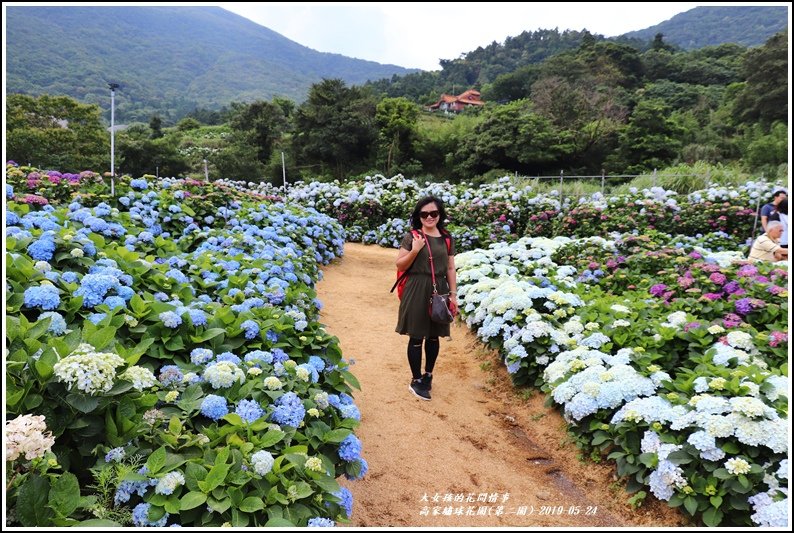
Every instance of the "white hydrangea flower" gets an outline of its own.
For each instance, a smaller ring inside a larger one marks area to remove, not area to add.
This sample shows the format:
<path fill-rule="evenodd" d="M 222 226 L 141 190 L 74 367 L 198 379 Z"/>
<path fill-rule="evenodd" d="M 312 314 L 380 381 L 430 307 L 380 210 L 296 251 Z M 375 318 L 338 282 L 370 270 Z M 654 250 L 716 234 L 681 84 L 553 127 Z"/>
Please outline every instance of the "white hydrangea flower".
<path fill-rule="evenodd" d="M 43 456 L 50 451 L 55 442 L 55 438 L 47 430 L 44 416 L 26 414 L 6 422 L 5 433 L 6 461 L 13 461 L 22 455 L 29 461 Z"/>
<path fill-rule="evenodd" d="M 724 466 L 728 472 L 734 475 L 746 474 L 750 472 L 751 466 L 748 462 L 743 459 L 739 458 L 731 458 L 726 461 Z"/>
<path fill-rule="evenodd" d="M 158 383 L 157 379 L 153 373 L 148 368 L 137 366 L 132 366 L 119 375 L 120 378 L 131 382 L 134 388 L 139 391 L 153 387 Z"/>
<path fill-rule="evenodd" d="M 54 365 L 54 372 L 57 380 L 66 383 L 69 388 L 76 385 L 78 389 L 88 394 L 92 394 L 109 391 L 113 386 L 116 376 L 115 367 L 124 366 L 125 362 L 118 354 L 103 352 L 96 352 L 93 346 L 86 344 L 81 344 L 74 352 Z"/>

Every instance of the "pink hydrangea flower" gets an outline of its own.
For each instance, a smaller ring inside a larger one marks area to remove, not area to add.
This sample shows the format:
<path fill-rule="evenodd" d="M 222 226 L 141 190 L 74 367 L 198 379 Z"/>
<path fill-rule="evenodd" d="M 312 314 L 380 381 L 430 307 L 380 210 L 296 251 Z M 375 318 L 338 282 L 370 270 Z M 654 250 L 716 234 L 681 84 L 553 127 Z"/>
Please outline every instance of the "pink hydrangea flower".
<path fill-rule="evenodd" d="M 782 343 L 787 343 L 787 333 L 777 331 L 773 331 L 770 335 L 770 340 L 769 345 L 772 347 L 776 347 Z"/>

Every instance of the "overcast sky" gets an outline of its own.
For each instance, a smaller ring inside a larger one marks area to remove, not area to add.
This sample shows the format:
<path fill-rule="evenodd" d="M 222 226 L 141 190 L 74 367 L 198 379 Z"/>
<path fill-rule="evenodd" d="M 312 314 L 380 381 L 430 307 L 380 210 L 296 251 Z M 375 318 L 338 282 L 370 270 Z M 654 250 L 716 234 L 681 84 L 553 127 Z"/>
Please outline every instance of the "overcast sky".
<path fill-rule="evenodd" d="M 652 26 L 699 5 L 742 5 L 738 3 L 683 2 L 661 3 L 482 3 L 449 4 L 431 3 L 324 3 L 220 3 L 222 7 L 269 28 L 300 44 L 322 52 L 330 52 L 381 63 L 432 70 L 439 70 L 438 59 L 453 59 L 480 46 L 486 46 L 494 41 L 502 43 L 506 37 L 537 29 L 580 30 L 584 29 L 607 36 L 614 36 Z"/>

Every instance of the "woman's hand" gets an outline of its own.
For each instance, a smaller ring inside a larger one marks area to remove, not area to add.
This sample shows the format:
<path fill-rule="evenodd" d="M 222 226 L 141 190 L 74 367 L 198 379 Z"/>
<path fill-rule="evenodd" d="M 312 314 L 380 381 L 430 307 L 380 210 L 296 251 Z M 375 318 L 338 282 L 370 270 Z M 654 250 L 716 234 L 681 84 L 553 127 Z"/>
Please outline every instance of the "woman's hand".
<path fill-rule="evenodd" d="M 425 240 L 420 234 L 419 236 L 415 235 L 413 237 L 412 248 L 412 252 L 414 252 L 418 253 L 425 245 Z"/>
<path fill-rule="evenodd" d="M 449 298 L 449 307 L 453 317 L 458 315 L 458 308 L 457 299 L 455 295 L 451 294 Z"/>

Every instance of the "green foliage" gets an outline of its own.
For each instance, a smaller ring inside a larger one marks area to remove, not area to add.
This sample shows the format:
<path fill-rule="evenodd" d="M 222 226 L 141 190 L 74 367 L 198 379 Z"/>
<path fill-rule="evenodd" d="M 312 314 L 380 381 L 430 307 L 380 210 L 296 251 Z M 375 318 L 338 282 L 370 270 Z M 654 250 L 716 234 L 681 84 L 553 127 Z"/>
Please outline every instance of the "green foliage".
<path fill-rule="evenodd" d="M 188 165 L 185 159 L 178 151 L 179 140 L 171 134 L 154 139 L 155 129 L 149 133 L 148 128 L 138 126 L 129 128 L 116 135 L 117 165 L 118 171 L 137 177 L 146 174 L 166 176 L 181 176 L 188 170 Z"/>
<path fill-rule="evenodd" d="M 469 176 L 481 173 L 491 168 L 500 168 L 527 173 L 533 173 L 544 168 L 568 149 L 565 139 L 558 136 L 549 120 L 534 112 L 530 103 L 524 100 L 488 109 L 475 128 L 473 136 L 466 137 L 455 152 L 456 168 L 461 174 Z"/>
<path fill-rule="evenodd" d="M 617 156 L 608 158 L 607 163 L 607 169 L 635 173 L 662 167 L 672 162 L 681 146 L 682 129 L 670 117 L 670 110 L 661 100 L 643 100 L 635 107 L 627 127 L 620 133 L 620 148 Z"/>
<path fill-rule="evenodd" d="M 338 178 L 368 167 L 372 157 L 378 132 L 375 123 L 376 103 L 373 97 L 366 91 L 357 87 L 348 88 L 342 79 L 327 79 L 312 86 L 308 99 L 297 110 L 295 120 L 295 133 L 292 144 L 295 157 L 303 164 L 319 166 L 323 174 L 326 169 Z"/>
<path fill-rule="evenodd" d="M 788 106 L 789 84 L 788 70 L 789 64 L 788 31 L 783 31 L 770 38 L 763 46 L 752 49 L 746 53 L 743 64 L 743 71 L 746 84 L 735 103 L 734 114 L 740 122 L 751 123 L 758 121 L 767 126 L 779 120 L 788 124 Z"/>
<path fill-rule="evenodd" d="M 287 118 L 283 107 L 273 103 L 258 100 L 250 104 L 232 104 L 232 118 L 229 124 L 233 130 L 239 133 L 237 137 L 256 149 L 256 159 L 259 163 L 266 164 L 269 160 L 275 146 L 282 137 L 288 128 Z"/>
<path fill-rule="evenodd" d="M 100 121 L 100 111 L 97 106 L 82 104 L 66 96 L 45 96 L 35 97 L 19 94 L 9 94 L 6 103 L 6 157 L 24 164 L 31 163 L 41 168 L 56 168 L 62 171 L 77 172 L 92 168 L 105 168 L 109 159 L 109 138 Z"/>
<path fill-rule="evenodd" d="M 379 128 L 379 161 L 385 160 L 384 170 L 387 175 L 393 175 L 393 167 L 399 169 L 414 156 L 414 145 L 417 135 L 417 122 L 420 110 L 418 106 L 403 97 L 398 98 L 385 98 L 379 102 L 376 108 L 375 120 Z"/>
<path fill-rule="evenodd" d="M 768 133 L 763 133 L 762 126 L 756 125 L 745 134 L 743 154 L 746 164 L 751 168 L 769 175 L 774 175 L 777 167 L 788 161 L 788 129 L 785 123 L 778 122 L 773 125 Z"/>
<path fill-rule="evenodd" d="M 177 131 L 188 131 L 197 129 L 202 125 L 199 121 L 191 117 L 187 117 L 180 120 L 176 125 Z"/>

